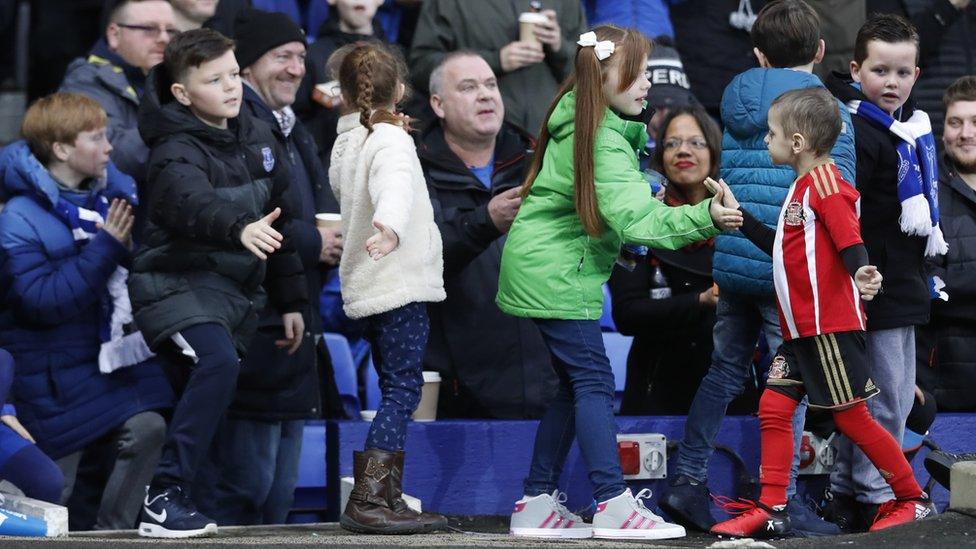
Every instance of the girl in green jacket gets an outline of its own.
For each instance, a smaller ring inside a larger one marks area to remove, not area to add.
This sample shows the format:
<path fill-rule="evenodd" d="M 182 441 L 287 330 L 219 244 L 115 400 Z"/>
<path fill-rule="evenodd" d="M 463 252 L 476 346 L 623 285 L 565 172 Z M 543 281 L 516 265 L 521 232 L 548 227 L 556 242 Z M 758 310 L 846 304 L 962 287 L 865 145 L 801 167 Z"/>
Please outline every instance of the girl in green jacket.
<path fill-rule="evenodd" d="M 616 449 L 616 425 L 613 413 L 614 381 L 598 322 L 602 309 L 602 285 L 609 277 L 623 242 L 675 249 L 742 225 L 741 212 L 722 206 L 722 195 L 730 191 L 722 185 L 717 196 L 694 206 L 668 207 L 654 198 L 638 166 L 637 151 L 643 149 L 647 138 L 645 124 L 639 121 L 650 84 L 643 72 L 651 45 L 637 30 L 600 26 L 580 36 L 573 71 L 550 108 L 531 169 L 523 186 L 523 204 L 510 230 L 502 258 L 497 304 L 505 313 L 534 319 L 548 346 L 561 386 L 538 428 L 530 471 L 510 521 L 513 535 L 556 538 L 581 537 L 659 539 L 685 536 L 683 527 L 667 523 L 644 506 L 641 499 L 650 495 L 647 489 L 634 496 L 624 483 Z M 557 487 L 561 469 L 575 434 L 588 469 L 597 505 L 592 528 L 566 509 Z"/>

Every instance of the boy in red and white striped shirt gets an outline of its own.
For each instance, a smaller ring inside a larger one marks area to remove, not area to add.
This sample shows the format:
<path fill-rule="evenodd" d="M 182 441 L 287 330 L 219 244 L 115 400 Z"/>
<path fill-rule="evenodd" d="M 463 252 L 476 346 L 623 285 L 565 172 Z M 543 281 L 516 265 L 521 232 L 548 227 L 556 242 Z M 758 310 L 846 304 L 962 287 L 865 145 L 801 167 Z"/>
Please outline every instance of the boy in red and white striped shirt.
<path fill-rule="evenodd" d="M 865 314 L 860 300 L 870 301 L 881 289 L 882 275 L 869 263 L 858 225 L 859 193 L 842 176 L 828 155 L 842 127 L 835 100 L 824 88 L 810 88 L 785 93 L 774 102 L 769 112 L 769 132 L 765 140 L 773 162 L 792 166 L 798 176 L 787 194 L 775 232 L 745 212 L 742 231 L 748 238 L 774 258 L 773 274 L 784 341 L 772 366 L 759 409 L 761 436 L 760 501 L 727 505 L 745 512 L 732 519 L 715 525 L 710 532 L 724 535 L 772 537 L 786 535 L 790 529 L 786 493 L 793 441 L 791 419 L 798 402 L 808 394 L 811 407 L 831 410 L 838 430 L 860 446 L 891 486 L 897 498 L 882 505 L 871 531 L 923 518 L 930 513 L 927 499 L 895 439 L 870 415 L 865 400 L 879 393 L 869 376 L 865 342 Z"/>

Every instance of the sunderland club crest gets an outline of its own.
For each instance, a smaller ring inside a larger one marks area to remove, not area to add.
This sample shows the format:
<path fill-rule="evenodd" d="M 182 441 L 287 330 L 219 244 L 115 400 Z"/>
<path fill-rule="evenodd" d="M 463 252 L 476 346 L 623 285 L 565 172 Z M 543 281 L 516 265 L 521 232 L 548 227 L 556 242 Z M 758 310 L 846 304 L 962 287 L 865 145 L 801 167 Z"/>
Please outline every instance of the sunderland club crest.
<path fill-rule="evenodd" d="M 275 159 L 273 155 L 270 147 L 262 147 L 261 151 L 262 157 L 263 166 L 266 172 L 271 172 L 275 164 Z"/>
<path fill-rule="evenodd" d="M 785 211 L 784 217 L 784 221 L 787 226 L 800 226 L 804 224 L 806 220 L 804 209 L 802 204 L 798 201 L 794 201 L 789 203 Z"/>
<path fill-rule="evenodd" d="M 783 356 L 776 356 L 773 360 L 769 370 L 768 377 L 770 379 L 783 379 L 789 377 L 789 366 L 786 360 Z"/>

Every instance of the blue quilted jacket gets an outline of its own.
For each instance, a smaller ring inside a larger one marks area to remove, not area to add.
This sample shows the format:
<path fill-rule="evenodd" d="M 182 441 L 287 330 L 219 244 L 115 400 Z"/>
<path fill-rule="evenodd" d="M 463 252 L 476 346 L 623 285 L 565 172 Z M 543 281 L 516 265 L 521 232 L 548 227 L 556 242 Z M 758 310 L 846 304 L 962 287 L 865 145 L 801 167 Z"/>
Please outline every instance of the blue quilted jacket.
<path fill-rule="evenodd" d="M 7 146 L 0 155 L 0 185 L 8 201 L 0 216 L 0 345 L 17 360 L 12 395 L 20 420 L 37 441 L 38 447 L 55 460 L 81 449 L 139 412 L 164 408 L 172 405 L 173 393 L 159 365 L 152 360 L 105 375 L 100 374 L 97 361 L 101 341 L 99 336 L 101 302 L 109 277 L 119 265 L 129 261 L 129 251 L 103 231 L 85 245 L 77 245 L 68 226 L 48 210 L 62 193 L 54 179 L 31 153 L 24 141 Z M 78 206 L 88 204 L 96 193 L 135 200 L 135 182 L 110 164 L 108 180 L 91 191 L 63 195 Z"/>
<path fill-rule="evenodd" d="M 824 85 L 816 75 L 790 69 L 770 69 L 754 68 L 737 75 L 723 92 L 721 112 L 724 129 L 721 162 L 721 175 L 730 186 L 741 205 L 761 221 L 774 228 L 784 200 L 795 176 L 790 166 L 773 166 L 763 139 L 768 131 L 767 113 L 772 102 L 781 94 L 791 90 Z M 756 295 L 772 295 L 774 291 L 772 280 L 772 259 L 738 232 L 720 234 L 716 240 L 713 261 L 713 278 L 722 291 Z M 845 178 L 854 185 L 856 161 L 853 132 L 850 117 L 843 105 L 838 102 L 844 129 L 830 154 Z"/>

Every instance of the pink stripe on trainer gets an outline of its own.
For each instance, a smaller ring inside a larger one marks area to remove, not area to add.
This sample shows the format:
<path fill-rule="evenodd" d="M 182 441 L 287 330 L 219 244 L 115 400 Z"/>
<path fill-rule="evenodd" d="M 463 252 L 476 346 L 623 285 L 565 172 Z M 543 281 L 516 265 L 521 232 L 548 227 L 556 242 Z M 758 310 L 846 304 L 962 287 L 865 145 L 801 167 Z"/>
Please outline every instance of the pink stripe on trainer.
<path fill-rule="evenodd" d="M 622 524 L 619 529 L 627 529 L 632 520 L 639 514 L 635 510 Z"/>
<path fill-rule="evenodd" d="M 569 521 L 568 521 L 565 527 L 566 528 L 571 528 L 575 522 L 576 521 L 571 520 Z"/>
<path fill-rule="evenodd" d="M 539 528 L 546 528 L 547 526 L 552 520 L 556 515 L 556 513 L 555 512 L 551 512 L 547 519 L 540 524 Z"/>
<path fill-rule="evenodd" d="M 646 520 L 646 519 L 647 518 L 642 516 L 633 526 L 634 529 L 640 529 Z"/>

